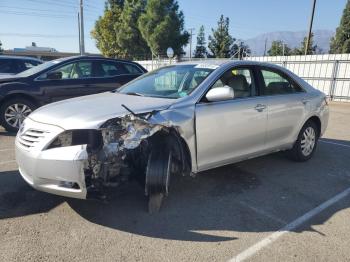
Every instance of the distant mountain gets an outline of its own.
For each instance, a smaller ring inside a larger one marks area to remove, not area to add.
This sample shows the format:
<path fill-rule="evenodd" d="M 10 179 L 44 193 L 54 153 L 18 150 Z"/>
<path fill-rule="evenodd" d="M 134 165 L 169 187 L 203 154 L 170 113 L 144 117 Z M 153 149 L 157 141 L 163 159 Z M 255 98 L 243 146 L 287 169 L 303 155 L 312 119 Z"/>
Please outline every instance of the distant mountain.
<path fill-rule="evenodd" d="M 257 37 L 245 40 L 245 43 L 249 46 L 252 51 L 252 55 L 259 56 L 264 54 L 265 42 L 267 38 L 267 46 L 266 51 L 270 49 L 272 41 L 279 40 L 283 41 L 291 48 L 299 47 L 304 38 L 308 33 L 305 31 L 292 32 L 290 31 L 281 31 L 279 32 L 275 32 L 265 33 L 257 36 Z M 334 32 L 330 30 L 313 30 L 314 36 L 314 43 L 320 48 L 322 53 L 327 53 L 329 50 L 329 45 L 331 37 L 334 35 Z"/>

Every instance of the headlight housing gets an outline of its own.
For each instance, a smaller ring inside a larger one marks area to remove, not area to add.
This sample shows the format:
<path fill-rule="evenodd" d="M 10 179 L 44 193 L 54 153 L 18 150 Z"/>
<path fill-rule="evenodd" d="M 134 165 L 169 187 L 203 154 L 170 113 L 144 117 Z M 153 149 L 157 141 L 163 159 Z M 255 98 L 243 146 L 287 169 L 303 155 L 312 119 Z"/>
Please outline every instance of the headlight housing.
<path fill-rule="evenodd" d="M 88 145 L 92 147 L 90 148 L 97 148 L 102 145 L 102 135 L 100 131 L 99 130 L 89 129 L 86 129 L 82 130 L 68 130 L 58 135 L 50 144 L 46 149 L 50 149 L 62 147 L 66 147 L 80 145 Z"/>

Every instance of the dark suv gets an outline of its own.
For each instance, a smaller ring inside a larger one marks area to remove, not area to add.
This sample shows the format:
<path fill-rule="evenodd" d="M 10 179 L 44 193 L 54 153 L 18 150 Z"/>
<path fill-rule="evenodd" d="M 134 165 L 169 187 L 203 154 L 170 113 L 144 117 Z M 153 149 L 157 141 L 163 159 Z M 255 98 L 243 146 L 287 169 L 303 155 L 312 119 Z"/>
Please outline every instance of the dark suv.
<path fill-rule="evenodd" d="M 16 74 L 29 69 L 33 67 L 43 63 L 41 60 L 33 58 L 27 57 L 13 56 L 9 56 L 1 55 L 0 58 L 0 76 L 3 75 L 9 75 Z"/>
<path fill-rule="evenodd" d="M 15 75 L 5 78 L 0 78 L 0 123 L 7 131 L 16 132 L 20 126 L 25 117 L 29 115 L 36 108 L 49 103 L 69 98 L 86 95 L 115 90 L 131 80 L 147 72 L 141 65 L 133 62 L 101 57 L 103 56 L 79 56 L 54 60 L 47 62 Z"/>

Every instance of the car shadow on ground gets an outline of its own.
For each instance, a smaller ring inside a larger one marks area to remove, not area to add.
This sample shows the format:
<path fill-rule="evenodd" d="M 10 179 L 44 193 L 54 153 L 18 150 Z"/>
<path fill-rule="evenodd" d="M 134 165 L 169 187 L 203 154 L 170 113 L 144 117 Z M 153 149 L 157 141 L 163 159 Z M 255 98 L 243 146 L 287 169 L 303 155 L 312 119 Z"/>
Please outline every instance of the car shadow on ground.
<path fill-rule="evenodd" d="M 346 160 L 350 155 L 348 148 L 340 148 L 321 142 L 318 151 L 313 159 L 306 163 L 294 163 L 287 159 L 284 153 L 279 153 L 203 172 L 195 178 L 189 177 L 176 177 L 171 180 L 171 192 L 165 200 L 159 214 L 147 214 L 147 200 L 142 189 L 139 185 L 132 183 L 121 189 L 106 202 L 70 199 L 40 192 L 33 189 L 24 182 L 17 171 L 4 172 L 0 173 L 0 218 L 11 218 L 47 212 L 64 202 L 68 203 L 71 208 L 83 218 L 93 223 L 117 230 L 155 238 L 189 241 L 206 242 L 214 242 L 234 240 L 238 238 L 237 232 L 272 232 L 277 230 L 350 186 L 350 180 L 344 176 L 344 170 L 349 170 L 349 163 L 337 158 L 340 153 Z M 314 223 L 322 224 L 338 211 L 350 207 L 350 202 L 336 207 Z M 313 224 L 293 232 L 314 231 Z M 340 143 L 348 142 L 328 139 L 325 142 Z M 337 174 L 334 168 L 339 165 L 343 165 L 341 170 Z M 330 172 L 337 177 L 327 176 Z"/>
<path fill-rule="evenodd" d="M 0 136 L 7 137 L 15 137 L 17 133 L 13 132 L 9 132 L 5 131 L 2 129 L 0 129 Z"/>

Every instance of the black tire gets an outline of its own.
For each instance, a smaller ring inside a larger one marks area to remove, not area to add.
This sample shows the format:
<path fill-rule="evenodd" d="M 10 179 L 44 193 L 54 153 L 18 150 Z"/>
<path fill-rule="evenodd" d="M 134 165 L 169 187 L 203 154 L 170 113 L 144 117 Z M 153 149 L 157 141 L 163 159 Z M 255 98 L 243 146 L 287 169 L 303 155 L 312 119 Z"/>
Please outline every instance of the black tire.
<path fill-rule="evenodd" d="M 304 125 L 299 133 L 298 137 L 293 147 L 289 152 L 291 158 L 295 161 L 299 162 L 303 162 L 309 160 L 313 155 L 317 147 L 318 140 L 320 131 L 319 130 L 316 124 L 312 121 L 307 121 Z M 314 142 L 310 142 L 312 141 L 311 137 L 307 139 L 306 138 L 305 136 L 307 135 L 307 130 L 313 132 L 314 132 Z M 308 143 L 313 144 L 312 148 L 308 146 L 307 142 Z M 307 151 L 306 148 L 310 148 Z"/>
<path fill-rule="evenodd" d="M 18 131 L 20 125 L 14 126 L 14 122 L 12 126 L 10 121 L 7 114 L 7 116 L 5 116 L 6 112 L 9 112 L 11 106 L 14 107 L 14 105 L 22 105 L 26 106 L 29 110 L 25 110 L 25 114 L 23 114 L 23 118 L 24 117 L 28 116 L 31 112 L 35 110 L 37 107 L 33 102 L 29 100 L 24 98 L 18 97 L 19 98 L 14 98 L 4 102 L 1 106 L 0 109 L 0 122 L 3 127 L 9 132 L 13 132 L 14 133 Z M 20 122 L 18 119 L 18 123 Z"/>
<path fill-rule="evenodd" d="M 172 158 L 172 152 L 165 147 L 162 151 L 160 147 L 157 146 L 156 148 L 152 149 L 148 160 L 146 172 L 145 187 L 146 194 L 148 197 L 148 209 L 150 213 L 154 213 L 159 211 L 164 196 L 168 194 L 171 172 Z"/>

